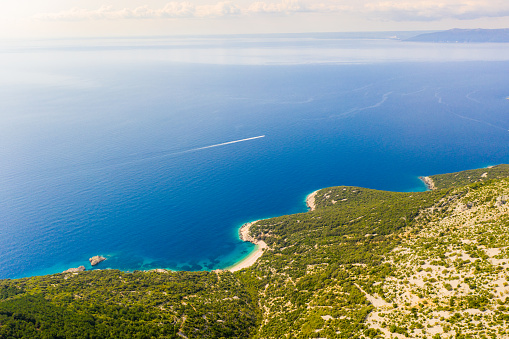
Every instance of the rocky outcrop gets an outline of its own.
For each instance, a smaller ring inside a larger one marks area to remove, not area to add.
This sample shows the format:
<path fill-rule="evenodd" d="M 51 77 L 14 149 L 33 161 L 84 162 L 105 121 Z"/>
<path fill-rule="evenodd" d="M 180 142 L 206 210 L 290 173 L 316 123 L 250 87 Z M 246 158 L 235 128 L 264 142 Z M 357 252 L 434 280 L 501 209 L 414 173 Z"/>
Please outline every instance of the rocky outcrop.
<path fill-rule="evenodd" d="M 250 232 L 250 227 L 257 222 L 259 221 L 257 220 L 252 222 L 243 224 L 239 231 L 239 235 L 240 239 L 244 241 L 254 243 L 252 244 L 257 244 L 257 240 L 252 237 L 249 232 Z"/>
<path fill-rule="evenodd" d="M 95 256 L 91 258 L 89 258 L 90 263 L 93 267 L 94 266 L 105 260 L 106 260 L 106 258 L 102 256 L 98 255 L 96 256 Z"/>
<path fill-rule="evenodd" d="M 434 182 L 432 178 L 427 176 L 422 176 L 418 178 L 424 182 L 424 183 L 429 190 L 436 190 L 436 187 Z"/>
<path fill-rule="evenodd" d="M 85 266 L 80 266 L 76 268 L 69 268 L 68 270 L 61 272 L 64 273 L 75 273 L 85 271 Z"/>

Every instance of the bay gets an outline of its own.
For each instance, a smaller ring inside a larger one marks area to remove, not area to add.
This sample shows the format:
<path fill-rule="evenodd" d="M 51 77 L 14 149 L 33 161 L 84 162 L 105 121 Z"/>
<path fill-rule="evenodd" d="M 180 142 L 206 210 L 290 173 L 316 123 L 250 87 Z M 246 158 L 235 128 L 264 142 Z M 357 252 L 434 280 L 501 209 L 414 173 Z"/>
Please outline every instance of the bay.
<path fill-rule="evenodd" d="M 96 267 L 131 271 L 164 268 L 183 270 L 208 270 L 228 267 L 247 255 L 253 246 L 238 239 L 237 229 L 245 222 L 267 217 L 307 211 L 303 200 L 310 192 L 326 186 L 349 185 L 396 191 L 425 190 L 417 176 L 456 171 L 509 162 L 509 79 L 509 46 L 502 44 L 422 44 L 383 39 L 342 39 L 319 36 L 308 37 L 224 37 L 103 39 L 3 42 L 0 51 L 0 61 L 4 65 L 0 85 L 0 279 L 55 273 L 88 263 L 88 258 L 101 253 L 109 259 Z"/>

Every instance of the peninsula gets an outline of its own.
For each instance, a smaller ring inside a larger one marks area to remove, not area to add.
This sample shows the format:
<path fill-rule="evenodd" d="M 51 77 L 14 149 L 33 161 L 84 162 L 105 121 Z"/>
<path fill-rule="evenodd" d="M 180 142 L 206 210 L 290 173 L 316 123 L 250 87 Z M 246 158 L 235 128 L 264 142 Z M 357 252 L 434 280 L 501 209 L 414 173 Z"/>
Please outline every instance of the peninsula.
<path fill-rule="evenodd" d="M 0 280 L 0 338 L 92 337 L 105 338 L 286 338 L 508 338 L 509 331 L 509 165 L 500 165 L 487 168 L 429 176 L 435 188 L 424 192 L 392 192 L 345 186 L 320 189 L 307 197 L 308 212 L 266 219 L 242 225 L 240 238 L 257 244 L 257 250 L 245 260 L 247 264 L 226 270 L 191 272 L 153 271 L 128 273 L 116 270 L 82 271 L 11 280 Z"/>
<path fill-rule="evenodd" d="M 444 31 L 429 33 L 424 33 L 408 39 L 405 41 L 422 42 L 449 43 L 507 43 L 509 42 L 509 29 L 453 29 Z"/>
<path fill-rule="evenodd" d="M 427 189 L 431 190 L 435 190 L 436 188 L 433 179 L 428 176 L 424 176 L 423 178 L 422 176 L 418 178 L 422 181 L 423 181 Z"/>

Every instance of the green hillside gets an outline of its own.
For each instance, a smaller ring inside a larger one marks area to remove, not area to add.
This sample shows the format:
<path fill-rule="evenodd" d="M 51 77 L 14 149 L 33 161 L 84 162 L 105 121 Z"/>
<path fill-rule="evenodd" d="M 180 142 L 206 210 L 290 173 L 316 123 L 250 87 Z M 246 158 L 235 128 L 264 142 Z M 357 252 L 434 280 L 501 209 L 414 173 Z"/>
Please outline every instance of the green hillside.
<path fill-rule="evenodd" d="M 0 338 L 375 338 L 509 338 L 509 165 L 502 165 L 491 168 L 432 176 L 436 189 L 432 191 L 407 193 L 379 191 L 356 187 L 334 187 L 320 190 L 315 197 L 316 211 L 262 220 L 252 225 L 250 232 L 253 237 L 265 241 L 269 247 L 254 265 L 238 272 L 144 272 L 126 273 L 114 270 L 82 272 L 0 281 Z"/>
<path fill-rule="evenodd" d="M 437 189 L 441 189 L 461 186 L 477 182 L 482 182 L 487 180 L 505 178 L 509 176 L 509 165 L 505 164 L 494 166 L 492 166 L 485 168 L 470 170 L 454 173 L 434 175 L 431 177 Z"/>
<path fill-rule="evenodd" d="M 180 338 L 179 334 L 195 338 L 248 337 L 256 323 L 257 309 L 249 293 L 239 279 L 229 272 L 216 273 L 212 272 L 144 272 L 126 273 L 115 270 L 85 272 L 64 274 L 13 280 L 5 280 L 0 283 L 0 338 Z"/>

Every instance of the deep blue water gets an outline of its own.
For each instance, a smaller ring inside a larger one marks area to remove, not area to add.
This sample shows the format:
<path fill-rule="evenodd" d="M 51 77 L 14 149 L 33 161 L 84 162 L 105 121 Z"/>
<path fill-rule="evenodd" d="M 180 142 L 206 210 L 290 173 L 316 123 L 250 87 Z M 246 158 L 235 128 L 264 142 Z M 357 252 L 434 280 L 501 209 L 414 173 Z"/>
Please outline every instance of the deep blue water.
<path fill-rule="evenodd" d="M 210 41 L 205 39 L 96 40 L 7 43 L 0 48 L 0 61 L 4 65 L 0 82 L 0 279 L 54 273 L 88 263 L 90 256 L 101 254 L 109 258 L 97 268 L 141 269 L 162 268 L 193 270 L 229 267 L 252 250 L 252 245 L 241 242 L 236 233 L 242 223 L 261 218 L 306 211 L 304 196 L 317 189 L 337 185 L 351 185 L 395 191 L 425 190 L 417 176 L 462 170 L 509 162 L 509 46 L 500 44 L 472 45 L 442 45 L 403 43 L 399 41 L 313 40 L 230 39 Z M 214 147 L 205 147 L 265 135 L 265 137 Z"/>

